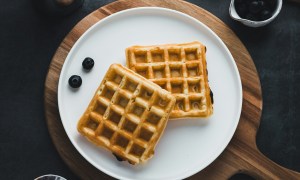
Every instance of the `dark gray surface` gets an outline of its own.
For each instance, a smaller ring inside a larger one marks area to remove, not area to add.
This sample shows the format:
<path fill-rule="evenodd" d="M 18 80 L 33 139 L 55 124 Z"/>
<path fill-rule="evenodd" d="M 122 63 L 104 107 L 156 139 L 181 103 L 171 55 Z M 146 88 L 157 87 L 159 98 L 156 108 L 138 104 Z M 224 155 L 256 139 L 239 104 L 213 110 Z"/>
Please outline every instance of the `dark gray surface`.
<path fill-rule="evenodd" d="M 58 174 L 69 179 L 76 179 L 75 175 L 70 171 L 59 156 L 52 143 L 45 123 L 43 102 L 44 82 L 49 64 L 56 49 L 64 37 L 79 20 L 97 8 L 108 3 L 113 0 L 85 0 L 84 6 L 70 16 L 63 18 L 47 18 L 42 16 L 35 11 L 30 0 L 15 0 L 7 1 L 1 0 L 0 13 L 0 80 L 1 84 L 0 93 L 0 179 L 30 179 L 48 173 Z M 268 26 L 257 29 L 249 28 L 231 20 L 228 14 L 229 1 L 201 1 L 193 0 L 194 3 L 208 10 L 221 19 L 232 28 L 248 49 L 257 67 L 261 80 L 264 102 L 264 107 L 261 124 L 257 138 L 258 147 L 268 157 L 281 165 L 294 170 L 300 171 L 300 120 L 299 116 L 300 100 L 299 88 L 300 80 L 300 7 L 294 4 L 284 2 L 282 11 L 277 19 Z"/>

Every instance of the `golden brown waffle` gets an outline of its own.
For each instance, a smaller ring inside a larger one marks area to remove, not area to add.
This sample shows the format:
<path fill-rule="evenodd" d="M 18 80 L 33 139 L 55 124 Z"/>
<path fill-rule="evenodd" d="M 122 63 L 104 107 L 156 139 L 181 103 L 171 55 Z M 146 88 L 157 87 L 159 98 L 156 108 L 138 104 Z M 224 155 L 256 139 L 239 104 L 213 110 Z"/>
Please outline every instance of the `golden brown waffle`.
<path fill-rule="evenodd" d="M 200 117 L 209 117 L 213 112 L 213 100 L 212 93 L 209 87 L 206 65 L 206 47 L 199 42 L 190 42 L 192 43 L 178 44 L 172 44 L 148 46 L 133 46 L 126 49 L 127 67 L 162 87 L 172 93 L 176 98 L 176 104 L 169 118 Z"/>
<path fill-rule="evenodd" d="M 161 88 L 155 84 L 121 65 L 117 64 L 112 64 L 109 69 L 90 103 L 88 107 L 79 121 L 77 127 L 79 132 L 96 145 L 105 147 L 111 151 L 117 158 L 126 160 L 133 164 L 144 162 L 153 156 L 155 147 L 164 130 L 171 111 L 175 104 L 176 99 L 167 91 Z"/>

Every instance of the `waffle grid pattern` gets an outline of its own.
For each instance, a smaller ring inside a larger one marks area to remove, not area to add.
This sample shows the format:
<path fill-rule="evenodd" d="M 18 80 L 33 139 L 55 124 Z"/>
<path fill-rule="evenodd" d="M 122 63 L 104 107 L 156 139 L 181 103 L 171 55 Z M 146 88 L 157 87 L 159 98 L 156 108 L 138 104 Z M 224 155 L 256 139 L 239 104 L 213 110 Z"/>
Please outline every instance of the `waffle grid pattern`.
<path fill-rule="evenodd" d="M 193 42 L 193 43 L 173 45 L 149 46 L 134 46 L 126 49 L 127 61 L 127 66 L 134 71 L 162 87 L 172 93 L 176 98 L 176 104 L 171 114 L 170 118 L 195 117 L 208 117 L 212 112 L 212 103 L 210 98 L 210 89 L 208 85 L 205 54 L 206 49 L 205 46 L 198 42 Z"/>
<path fill-rule="evenodd" d="M 132 165 L 146 160 L 152 157 L 155 146 L 161 134 L 164 129 L 170 113 L 175 103 L 175 98 L 172 97 L 170 93 L 160 88 L 156 85 L 139 77 L 120 65 L 112 65 L 103 80 L 85 114 L 81 119 L 78 126 L 78 130 L 92 141 L 99 145 L 105 146 L 118 156 L 128 160 Z"/>

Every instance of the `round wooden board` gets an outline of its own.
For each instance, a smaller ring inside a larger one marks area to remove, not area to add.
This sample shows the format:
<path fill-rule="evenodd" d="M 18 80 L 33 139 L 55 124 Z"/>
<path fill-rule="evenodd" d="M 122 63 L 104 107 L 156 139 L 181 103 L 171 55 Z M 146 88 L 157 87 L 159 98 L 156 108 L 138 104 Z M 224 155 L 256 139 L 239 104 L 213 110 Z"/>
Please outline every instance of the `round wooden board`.
<path fill-rule="evenodd" d="M 68 138 L 62 125 L 58 109 L 57 100 L 57 91 L 59 75 L 67 54 L 78 39 L 86 30 L 101 19 L 121 10 L 137 7 L 154 6 L 170 8 L 187 14 L 197 19 L 205 24 L 215 32 L 226 44 L 233 56 L 237 64 L 241 78 L 243 87 L 243 102 L 242 111 L 239 124 L 232 140 L 222 154 L 210 165 L 200 172 L 190 177 L 189 179 L 227 179 L 236 173 L 241 172 L 248 174 L 256 178 L 269 179 L 300 179 L 300 174 L 282 167 L 276 164 L 267 158 L 257 149 L 256 142 L 256 134 L 259 126 L 262 109 L 262 96 L 259 78 L 254 64 L 246 48 L 232 30 L 219 19 L 207 11 L 197 6 L 187 2 L 178 0 L 170 0 L 166 1 L 156 0 L 120 0 L 100 8 L 89 15 L 79 22 L 65 38 L 58 48 L 51 62 L 45 83 L 45 93 L 44 97 L 45 103 L 45 111 L 48 128 L 54 144 L 60 155 L 70 168 L 82 179 L 112 179 L 112 178 L 98 170 L 84 159 L 73 146 Z"/>

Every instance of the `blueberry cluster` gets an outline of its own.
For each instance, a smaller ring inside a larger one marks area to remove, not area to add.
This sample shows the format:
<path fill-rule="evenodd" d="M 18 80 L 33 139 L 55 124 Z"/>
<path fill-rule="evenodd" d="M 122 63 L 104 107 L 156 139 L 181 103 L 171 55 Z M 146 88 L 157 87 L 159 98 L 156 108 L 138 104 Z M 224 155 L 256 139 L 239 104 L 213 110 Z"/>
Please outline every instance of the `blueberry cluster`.
<path fill-rule="evenodd" d="M 82 78 L 80 76 L 76 75 L 72 75 L 69 79 L 68 84 L 69 82 L 69 85 L 73 88 L 79 88 L 81 86 L 82 82 Z M 92 69 L 94 65 L 94 60 L 92 58 L 88 57 L 87 58 L 86 57 L 82 63 L 82 67 L 86 70 L 88 71 Z"/>
<path fill-rule="evenodd" d="M 236 11 L 237 11 L 238 15 L 242 18 L 254 21 L 263 21 L 270 18 L 275 9 L 276 5 L 276 0 L 235 0 L 235 3 L 234 3 Z"/>

